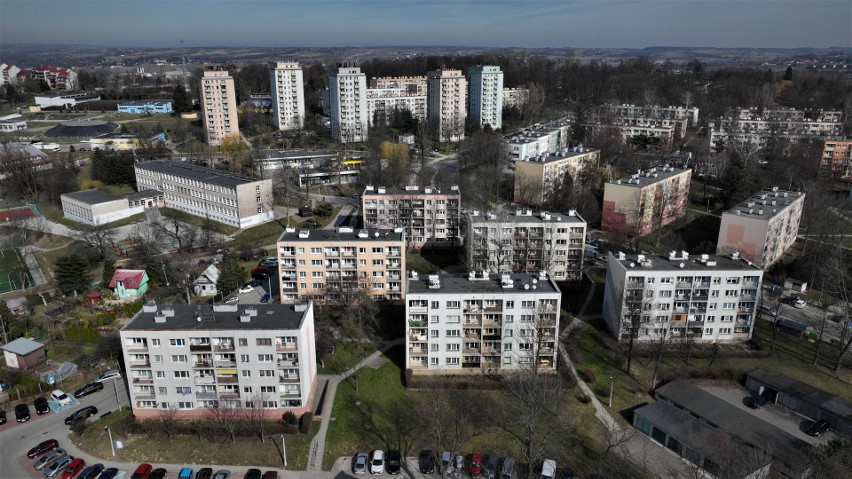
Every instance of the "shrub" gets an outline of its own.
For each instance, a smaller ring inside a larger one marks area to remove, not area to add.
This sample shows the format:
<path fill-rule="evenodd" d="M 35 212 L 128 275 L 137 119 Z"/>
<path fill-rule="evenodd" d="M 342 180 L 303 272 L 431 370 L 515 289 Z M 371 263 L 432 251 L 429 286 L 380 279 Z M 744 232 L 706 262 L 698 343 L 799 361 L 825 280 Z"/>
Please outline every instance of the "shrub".
<path fill-rule="evenodd" d="M 590 369 L 585 369 L 582 373 L 583 380 L 588 383 L 594 383 L 596 378 L 594 371 Z"/>
<path fill-rule="evenodd" d="M 288 411 L 283 414 L 283 415 L 282 419 L 285 425 L 290 425 L 294 426 L 298 425 L 298 420 L 294 413 L 292 411 Z"/>
<path fill-rule="evenodd" d="M 301 417 L 299 427 L 299 431 L 303 434 L 309 434 L 313 420 L 313 412 L 305 412 Z"/>
<path fill-rule="evenodd" d="M 588 394 L 582 393 L 577 396 L 578 401 L 584 404 L 590 404 L 591 402 L 591 398 Z"/>

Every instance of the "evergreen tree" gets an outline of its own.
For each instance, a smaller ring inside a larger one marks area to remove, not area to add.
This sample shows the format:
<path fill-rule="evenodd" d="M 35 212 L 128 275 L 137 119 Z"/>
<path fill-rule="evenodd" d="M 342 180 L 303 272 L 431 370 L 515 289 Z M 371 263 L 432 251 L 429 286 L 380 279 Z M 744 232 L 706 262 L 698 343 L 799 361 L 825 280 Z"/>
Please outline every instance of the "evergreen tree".
<path fill-rule="evenodd" d="M 114 273 L 115 269 L 115 261 L 111 254 L 107 254 L 104 258 L 102 268 L 102 286 L 106 286 L 111 279 Z"/>
<path fill-rule="evenodd" d="M 7 334 L 9 331 L 15 320 L 15 316 L 9 308 L 5 300 L 0 300 L 0 319 L 2 319 L 2 327 L 3 329 L 2 334 Z"/>
<path fill-rule="evenodd" d="M 89 264 L 84 258 L 77 254 L 71 254 L 59 258 L 56 263 L 56 269 L 54 275 L 59 290 L 66 295 L 83 293 L 87 290 L 91 282 L 87 269 Z"/>
<path fill-rule="evenodd" d="M 240 286 L 247 276 L 247 271 L 235 260 L 231 259 L 224 262 L 219 265 L 220 273 L 217 283 L 217 289 L 224 294 L 227 294 L 240 287 Z"/>
<path fill-rule="evenodd" d="M 173 92 L 173 99 L 172 104 L 173 110 L 177 113 L 187 112 L 192 110 L 192 101 L 184 88 L 182 84 L 177 84 Z"/>
<path fill-rule="evenodd" d="M 793 79 L 793 73 L 792 66 L 788 66 L 783 77 L 784 82 L 785 81 L 792 81 Z"/>

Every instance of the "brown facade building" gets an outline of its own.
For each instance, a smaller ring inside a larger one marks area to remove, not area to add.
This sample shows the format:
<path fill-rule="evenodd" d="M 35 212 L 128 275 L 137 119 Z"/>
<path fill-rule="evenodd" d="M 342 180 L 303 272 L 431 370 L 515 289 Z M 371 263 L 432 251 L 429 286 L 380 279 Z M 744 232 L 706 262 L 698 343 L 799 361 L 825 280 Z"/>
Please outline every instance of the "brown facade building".
<path fill-rule="evenodd" d="M 646 235 L 656 229 L 666 225 L 686 214 L 692 170 L 667 166 L 657 167 L 645 171 L 641 170 L 627 178 L 606 182 L 604 190 L 602 221 L 602 231 L 611 235 L 622 236 L 626 238 Z"/>

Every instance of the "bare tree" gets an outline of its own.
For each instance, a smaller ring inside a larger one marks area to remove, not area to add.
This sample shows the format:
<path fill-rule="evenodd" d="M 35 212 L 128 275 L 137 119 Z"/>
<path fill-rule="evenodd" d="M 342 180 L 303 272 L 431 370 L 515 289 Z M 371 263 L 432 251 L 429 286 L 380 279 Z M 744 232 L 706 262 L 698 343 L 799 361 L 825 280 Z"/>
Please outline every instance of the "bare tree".
<path fill-rule="evenodd" d="M 237 428 L 244 417 L 244 410 L 238 401 L 218 400 L 214 406 L 205 410 L 205 418 L 211 422 L 220 432 L 228 437 L 232 443 L 235 443 L 235 437 Z"/>
<path fill-rule="evenodd" d="M 461 391 L 441 391 L 429 388 L 422 396 L 422 403 L 418 409 L 420 414 L 418 420 L 420 427 L 426 434 L 436 451 L 449 451 L 452 458 L 466 444 L 474 438 L 484 433 L 486 429 L 484 413 L 489 409 L 485 404 L 485 395 L 471 395 Z M 441 467 L 442 478 L 446 471 Z"/>
<path fill-rule="evenodd" d="M 672 340 L 672 336 L 669 329 L 669 325 L 667 324 L 654 330 L 652 334 L 653 338 L 653 342 L 651 343 L 653 347 L 654 367 L 651 384 L 649 388 L 651 390 L 656 388 L 659 371 L 662 357 L 666 351 L 668 346 Z"/>
<path fill-rule="evenodd" d="M 246 423 L 253 431 L 264 444 L 270 423 L 266 414 L 265 404 L 268 399 L 267 395 L 263 393 L 259 393 L 251 396 L 246 402 L 246 407 L 243 415 Z"/>
<path fill-rule="evenodd" d="M 106 225 L 99 225 L 87 230 L 80 231 L 75 234 L 75 239 L 88 245 L 95 252 L 97 260 L 101 260 L 109 254 L 111 247 L 114 243 L 117 236 L 116 231 L 110 228 Z"/>
<path fill-rule="evenodd" d="M 606 446 L 603 456 L 603 461 L 606 461 L 611 450 L 617 448 L 633 439 L 636 430 L 632 428 L 621 428 L 617 423 L 613 422 L 604 425 L 603 439 L 604 439 Z"/>
<path fill-rule="evenodd" d="M 170 444 L 172 443 L 172 439 L 176 431 L 178 411 L 174 404 L 166 404 L 166 406 L 157 410 L 157 422 L 161 431 L 167 438 Z"/>

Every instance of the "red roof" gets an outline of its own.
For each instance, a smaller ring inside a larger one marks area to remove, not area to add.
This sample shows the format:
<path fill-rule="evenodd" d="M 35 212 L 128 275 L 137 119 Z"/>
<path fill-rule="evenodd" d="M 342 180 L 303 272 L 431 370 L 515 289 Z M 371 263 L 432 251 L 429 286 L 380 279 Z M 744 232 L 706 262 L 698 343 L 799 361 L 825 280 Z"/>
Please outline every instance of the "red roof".
<path fill-rule="evenodd" d="M 137 289 L 142 283 L 143 278 L 145 274 L 145 270 L 116 269 L 114 274 L 109 284 L 109 288 L 116 288 L 117 281 L 122 281 L 126 288 Z"/>

